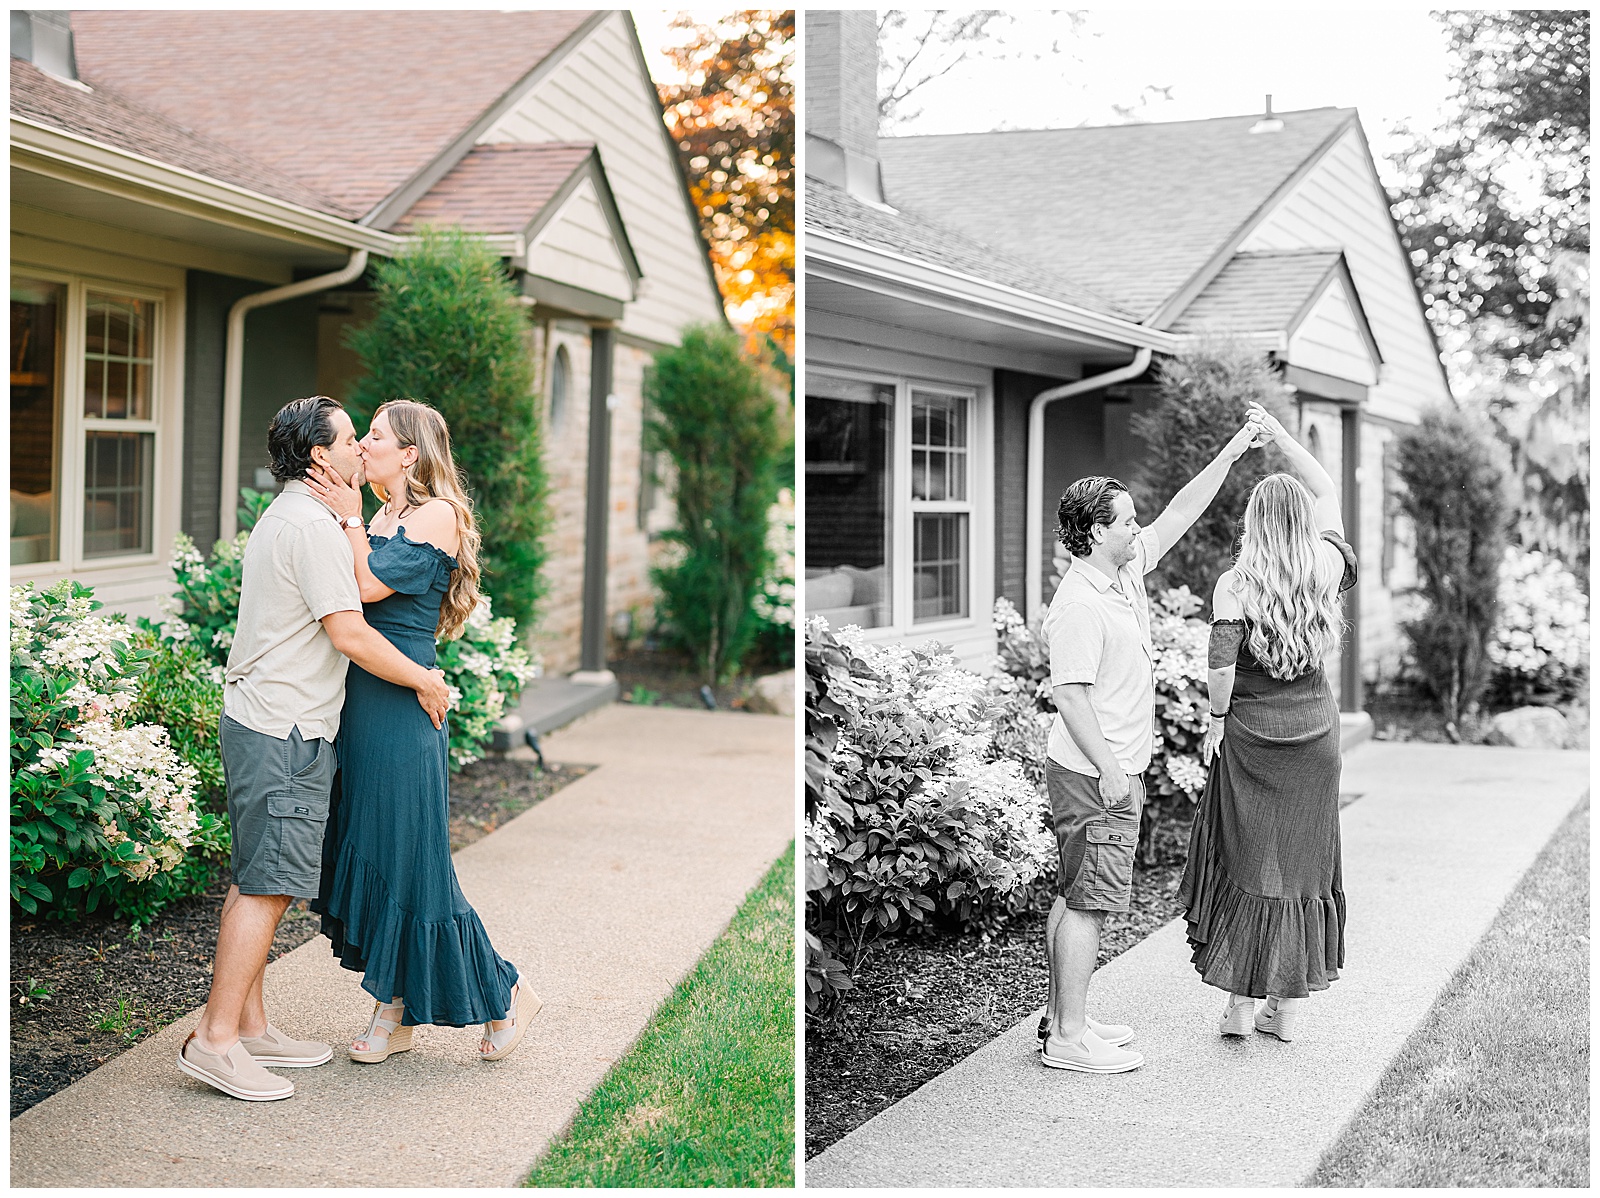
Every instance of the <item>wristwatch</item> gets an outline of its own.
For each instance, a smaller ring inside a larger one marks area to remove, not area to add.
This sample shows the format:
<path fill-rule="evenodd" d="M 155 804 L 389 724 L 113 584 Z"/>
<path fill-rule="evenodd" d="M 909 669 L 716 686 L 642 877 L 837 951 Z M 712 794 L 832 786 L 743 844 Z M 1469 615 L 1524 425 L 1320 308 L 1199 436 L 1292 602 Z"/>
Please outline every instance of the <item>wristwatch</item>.
<path fill-rule="evenodd" d="M 364 522 L 360 515 L 352 515 L 342 518 L 339 522 L 342 527 L 352 529 L 364 527 Z"/>

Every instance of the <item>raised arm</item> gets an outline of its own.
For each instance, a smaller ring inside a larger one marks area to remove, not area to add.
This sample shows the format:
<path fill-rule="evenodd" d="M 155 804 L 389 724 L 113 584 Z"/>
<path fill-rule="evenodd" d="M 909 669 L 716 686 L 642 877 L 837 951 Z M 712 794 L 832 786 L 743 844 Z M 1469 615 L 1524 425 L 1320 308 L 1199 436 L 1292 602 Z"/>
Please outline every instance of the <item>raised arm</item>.
<path fill-rule="evenodd" d="M 1333 531 L 1342 538 L 1344 534 L 1341 507 L 1334 482 L 1320 462 L 1284 428 L 1280 421 L 1260 405 L 1250 403 L 1251 414 L 1287 458 L 1291 467 L 1306 485 L 1315 500 L 1314 514 L 1320 531 Z"/>
<path fill-rule="evenodd" d="M 1250 448 L 1260 430 L 1253 416 L 1234 435 L 1213 460 L 1180 489 L 1150 526 L 1157 534 L 1159 541 L 1157 557 L 1166 552 L 1182 537 L 1213 501 L 1232 464 Z"/>

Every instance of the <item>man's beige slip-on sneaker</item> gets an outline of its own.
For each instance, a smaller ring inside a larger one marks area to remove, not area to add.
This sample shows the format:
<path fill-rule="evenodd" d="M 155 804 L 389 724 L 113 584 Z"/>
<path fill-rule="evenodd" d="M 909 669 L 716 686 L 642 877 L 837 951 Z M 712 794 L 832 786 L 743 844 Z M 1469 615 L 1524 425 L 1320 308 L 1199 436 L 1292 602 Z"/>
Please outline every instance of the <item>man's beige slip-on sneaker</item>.
<path fill-rule="evenodd" d="M 270 1101 L 290 1098 L 294 1092 L 294 1085 L 270 1073 L 253 1059 L 242 1043 L 236 1042 L 225 1056 L 208 1051 L 201 1047 L 196 1038 L 196 1033 L 191 1032 L 180 1049 L 178 1064 L 181 1071 L 232 1097 L 248 1101 Z"/>
<path fill-rule="evenodd" d="M 333 1054 L 331 1046 L 323 1042 L 293 1040 L 269 1022 L 265 1034 L 257 1037 L 241 1037 L 240 1042 L 256 1061 L 267 1068 L 301 1068 L 318 1066 L 330 1060 Z"/>
<path fill-rule="evenodd" d="M 1115 1047 L 1120 1047 L 1132 1041 L 1135 1037 L 1133 1027 L 1126 1025 L 1102 1024 L 1091 1017 L 1086 1019 L 1086 1027 L 1107 1043 Z M 1048 1038 L 1050 1021 L 1048 1014 L 1040 1018 L 1037 1033 L 1041 1049 Z"/>
<path fill-rule="evenodd" d="M 1100 1074 L 1111 1074 L 1130 1071 L 1143 1065 L 1145 1059 L 1138 1053 L 1108 1044 L 1093 1032 L 1086 1030 L 1081 1045 L 1061 1045 L 1059 1041 L 1047 1040 L 1041 1051 L 1041 1061 L 1046 1067 Z"/>

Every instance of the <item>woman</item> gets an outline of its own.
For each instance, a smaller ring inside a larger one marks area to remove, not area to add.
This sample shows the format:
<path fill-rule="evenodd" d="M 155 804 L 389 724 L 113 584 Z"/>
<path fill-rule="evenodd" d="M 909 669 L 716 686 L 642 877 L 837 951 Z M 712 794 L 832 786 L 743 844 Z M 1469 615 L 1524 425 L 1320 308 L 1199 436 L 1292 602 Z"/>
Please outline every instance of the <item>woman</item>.
<path fill-rule="evenodd" d="M 1195 817 L 1188 859 L 1180 891 L 1195 966 L 1205 982 L 1230 992 L 1219 1029 L 1223 1035 L 1248 1035 L 1251 1026 L 1290 1041 L 1300 1004 L 1311 991 L 1325 989 L 1343 964 L 1345 903 L 1342 887 L 1338 810 L 1340 763 L 1339 713 L 1322 662 L 1338 645 L 1341 622 L 1337 595 L 1355 584 L 1355 556 L 1345 541 L 1337 494 L 1327 472 L 1269 413 L 1251 404 L 1265 440 L 1274 440 L 1306 483 L 1279 473 L 1258 482 L 1248 501 L 1236 564 L 1220 576 L 1215 588 L 1208 664 L 1211 717 L 1201 752 L 1212 767 Z M 1254 1000 L 1267 999 L 1259 1014 Z"/>
<path fill-rule="evenodd" d="M 496 954 L 476 913 L 462 896 L 450 856 L 448 813 L 448 726 L 435 730 L 410 692 L 350 665 L 337 748 L 341 773 L 326 834 L 320 895 L 312 904 L 344 967 L 365 974 L 361 986 L 377 1000 L 369 1027 L 349 1048 L 351 1060 L 376 1063 L 412 1047 L 412 1026 L 425 1023 L 457 1027 L 485 1023 L 479 1055 L 497 1061 L 514 1049 L 540 1005 L 513 966 Z M 312 490 L 346 523 L 366 620 L 413 660 L 432 668 L 436 641 L 456 636 L 479 600 L 478 534 L 471 505 L 454 466 L 446 423 L 436 410 L 415 401 L 396 400 L 379 407 L 360 446 L 367 481 L 385 503 L 367 530 L 360 527 L 361 492 L 327 471 L 307 479 Z"/>

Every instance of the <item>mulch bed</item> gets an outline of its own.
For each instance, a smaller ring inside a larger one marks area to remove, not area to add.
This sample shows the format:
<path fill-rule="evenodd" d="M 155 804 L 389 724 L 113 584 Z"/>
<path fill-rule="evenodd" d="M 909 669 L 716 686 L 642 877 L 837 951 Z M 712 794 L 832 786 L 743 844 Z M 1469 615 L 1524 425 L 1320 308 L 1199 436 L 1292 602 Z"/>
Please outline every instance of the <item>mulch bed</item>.
<path fill-rule="evenodd" d="M 608 661 L 607 665 L 617 677 L 621 701 L 706 710 L 706 705 L 700 693 L 703 680 L 686 657 L 677 652 L 640 645 Z M 745 669 L 724 683 L 711 687 L 717 710 L 744 710 L 749 690 L 758 676 L 784 668 L 752 661 L 745 663 Z"/>
<path fill-rule="evenodd" d="M 808 1020 L 806 1031 L 805 1154 L 812 1157 L 1045 1004 L 1048 987 L 1043 937 L 1051 899 L 1046 897 L 990 934 L 937 932 L 880 941 L 869 948 L 856 977 L 856 986 L 825 1021 Z M 1174 897 L 1182 874 L 1183 856 L 1163 852 L 1159 864 L 1136 864 L 1131 912 L 1106 916 L 1098 966 L 1119 955 L 1180 914 Z"/>
<path fill-rule="evenodd" d="M 11 1113 L 13 1118 L 207 1001 L 220 910 L 232 878 L 225 865 L 207 892 L 175 903 L 138 930 L 126 920 L 93 917 L 75 925 L 36 919 L 13 907 L 10 933 Z M 473 764 L 451 780 L 450 810 L 452 851 L 461 849 L 590 771 L 589 765 L 560 765 L 538 772 L 530 761 L 491 759 Z M 278 928 L 269 961 L 319 935 L 319 921 L 301 899 L 292 904 Z"/>

